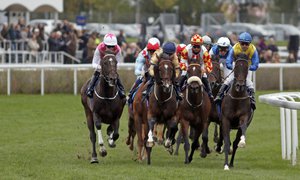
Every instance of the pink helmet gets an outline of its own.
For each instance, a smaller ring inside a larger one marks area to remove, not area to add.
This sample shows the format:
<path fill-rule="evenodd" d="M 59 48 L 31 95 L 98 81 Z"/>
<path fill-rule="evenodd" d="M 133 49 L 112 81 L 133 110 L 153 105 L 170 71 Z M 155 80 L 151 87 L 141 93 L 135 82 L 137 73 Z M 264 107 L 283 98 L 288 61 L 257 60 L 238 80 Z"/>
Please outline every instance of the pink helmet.
<path fill-rule="evenodd" d="M 116 46 L 117 44 L 117 39 L 115 35 L 111 33 L 109 33 L 105 35 L 103 41 L 105 45 L 112 46 Z"/>

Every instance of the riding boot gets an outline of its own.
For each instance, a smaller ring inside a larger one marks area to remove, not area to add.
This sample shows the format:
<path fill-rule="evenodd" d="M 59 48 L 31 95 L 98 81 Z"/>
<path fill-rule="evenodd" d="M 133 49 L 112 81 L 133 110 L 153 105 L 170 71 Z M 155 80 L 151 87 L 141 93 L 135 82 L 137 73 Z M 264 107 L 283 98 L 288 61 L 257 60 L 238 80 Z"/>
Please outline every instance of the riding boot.
<path fill-rule="evenodd" d="M 180 77 L 179 81 L 179 85 L 178 85 L 180 90 L 182 90 L 182 88 L 184 84 L 185 80 L 186 82 L 187 76 L 185 75 L 181 76 Z"/>
<path fill-rule="evenodd" d="M 148 100 L 148 96 L 154 83 L 154 78 L 152 77 L 151 76 L 147 83 L 147 86 L 146 91 L 145 89 L 142 93 L 143 97 L 143 101 L 146 97 Z"/>
<path fill-rule="evenodd" d="M 117 85 L 119 89 L 119 95 L 121 99 L 126 98 L 126 96 L 125 92 L 124 87 L 121 82 L 119 78 L 117 78 Z"/>
<path fill-rule="evenodd" d="M 181 101 L 183 98 L 183 93 L 182 95 L 180 87 L 178 83 L 175 83 L 174 87 L 176 94 L 176 96 L 177 100 Z"/>
<path fill-rule="evenodd" d="M 212 90 L 209 81 L 208 83 L 208 79 L 204 77 L 201 78 L 203 79 L 201 79 L 207 91 L 209 97 L 212 103 L 214 100 L 214 98 L 212 94 Z"/>
<path fill-rule="evenodd" d="M 133 101 L 133 97 L 132 97 L 134 93 L 139 86 L 143 81 L 142 82 L 142 78 L 138 78 L 135 82 L 130 91 L 128 95 L 128 102 L 130 105 Z"/>
<path fill-rule="evenodd" d="M 256 108 L 256 104 L 255 106 L 256 103 L 255 98 L 255 93 L 253 88 L 249 88 L 249 92 L 250 98 L 251 107 L 253 110 L 253 112 Z"/>
<path fill-rule="evenodd" d="M 225 84 L 222 84 L 222 85 L 215 99 L 214 100 L 215 103 L 217 104 L 221 104 L 224 94 L 224 93 L 228 88 L 229 86 Z"/>
<path fill-rule="evenodd" d="M 93 97 L 94 88 L 96 83 L 98 80 L 100 73 L 101 72 L 95 71 L 91 80 L 89 84 L 88 88 L 86 92 L 86 95 L 91 98 Z"/>

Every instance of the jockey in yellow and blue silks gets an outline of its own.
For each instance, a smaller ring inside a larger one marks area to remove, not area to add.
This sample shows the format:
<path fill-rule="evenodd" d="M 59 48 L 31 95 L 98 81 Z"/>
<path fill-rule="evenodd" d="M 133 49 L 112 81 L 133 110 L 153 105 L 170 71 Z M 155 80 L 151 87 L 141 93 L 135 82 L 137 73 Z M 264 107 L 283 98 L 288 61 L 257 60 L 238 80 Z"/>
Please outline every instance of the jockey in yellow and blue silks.
<path fill-rule="evenodd" d="M 242 32 L 239 36 L 238 40 L 239 42 L 235 44 L 231 50 L 230 50 L 229 54 L 226 59 L 226 65 L 228 69 L 232 70 L 234 67 L 234 63 L 233 63 L 236 59 L 237 55 L 241 53 L 245 53 L 248 57 L 250 65 L 249 71 L 247 76 L 246 85 L 248 88 L 249 93 L 251 102 L 251 106 L 254 111 L 256 109 L 255 102 L 255 96 L 253 83 L 251 80 L 252 75 L 252 71 L 256 71 L 258 69 L 259 63 L 259 58 L 258 53 L 255 46 L 251 43 L 252 39 L 251 35 L 247 32 Z M 231 74 L 225 81 L 220 90 L 215 100 L 216 103 L 220 103 L 224 94 L 224 93 L 229 87 L 229 86 L 234 78 L 234 74 Z"/>

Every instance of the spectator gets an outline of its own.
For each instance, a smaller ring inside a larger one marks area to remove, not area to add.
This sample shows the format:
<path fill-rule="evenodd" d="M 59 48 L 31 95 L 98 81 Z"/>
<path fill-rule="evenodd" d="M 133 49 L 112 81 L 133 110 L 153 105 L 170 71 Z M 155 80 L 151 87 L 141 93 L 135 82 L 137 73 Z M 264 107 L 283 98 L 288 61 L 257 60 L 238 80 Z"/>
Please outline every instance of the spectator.
<path fill-rule="evenodd" d="M 265 44 L 265 40 L 263 36 L 260 36 L 259 39 L 259 41 L 256 47 L 257 47 L 257 49 L 259 56 L 260 62 L 262 63 L 266 62 L 265 55 L 266 50 L 267 52 L 268 47 L 266 43 Z"/>
<path fill-rule="evenodd" d="M 126 39 L 124 33 L 125 32 L 121 29 L 119 32 L 119 35 L 117 37 L 117 41 L 119 46 L 121 47 L 124 45 L 122 44 L 127 44 Z"/>
<path fill-rule="evenodd" d="M 37 61 L 37 57 L 38 51 L 40 47 L 40 46 L 37 40 L 37 34 L 33 34 L 32 38 L 29 39 L 28 44 L 29 50 L 34 60 Z"/>
<path fill-rule="evenodd" d="M 87 62 L 85 63 L 92 63 L 93 58 L 94 54 L 94 50 L 96 49 L 97 45 L 95 42 L 96 38 L 97 32 L 92 32 L 92 33 L 89 38 L 88 40 L 87 47 Z"/>
<path fill-rule="evenodd" d="M 291 35 L 289 38 L 288 46 L 289 58 L 287 60 L 288 63 L 293 63 L 297 62 L 298 57 L 299 43 L 299 35 Z"/>

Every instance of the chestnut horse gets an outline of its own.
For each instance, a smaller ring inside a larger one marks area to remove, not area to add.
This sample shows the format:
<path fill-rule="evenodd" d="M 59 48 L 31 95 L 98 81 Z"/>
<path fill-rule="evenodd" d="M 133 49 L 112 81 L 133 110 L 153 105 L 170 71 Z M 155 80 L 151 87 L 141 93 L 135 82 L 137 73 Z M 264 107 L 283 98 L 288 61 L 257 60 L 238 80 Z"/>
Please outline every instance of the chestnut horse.
<path fill-rule="evenodd" d="M 184 140 L 185 160 L 186 165 L 192 161 L 194 152 L 199 146 L 199 137 L 203 131 L 207 130 L 208 126 L 208 117 L 211 108 L 211 104 L 208 95 L 204 89 L 203 84 L 201 80 L 202 75 L 201 72 L 201 65 L 197 63 L 193 63 L 188 66 L 187 75 L 188 76 L 187 85 L 183 92 L 185 98 L 180 103 L 179 107 L 177 111 L 177 116 L 179 120 L 181 128 L 181 132 Z M 201 157 L 205 157 L 209 152 L 207 144 L 208 140 L 207 134 L 202 134 L 202 139 L 203 141 L 201 151 Z M 193 142 L 191 146 L 191 151 L 188 157 L 188 153 L 190 149 L 190 145 L 188 136 L 188 132 L 189 126 L 193 131 L 194 135 L 193 136 Z"/>
<path fill-rule="evenodd" d="M 107 53 L 100 62 L 101 70 L 99 80 L 96 85 L 93 98 L 88 98 L 86 94 L 87 87 L 90 80 L 85 83 L 81 89 L 81 98 L 82 104 L 84 108 L 88 127 L 90 134 L 90 138 L 92 145 L 92 152 L 91 163 L 98 163 L 95 142 L 96 144 L 96 135 L 94 127 L 96 127 L 98 136 L 98 141 L 100 148 L 99 152 L 102 157 L 106 156 L 107 154 L 106 148 L 105 148 L 101 129 L 102 123 L 108 124 L 107 132 L 108 138 L 109 147 L 116 147 L 115 142 L 119 136 L 119 121 L 123 111 L 124 106 L 126 102 L 125 98 L 121 99 L 118 94 L 117 80 L 118 76 L 117 69 L 117 61 L 115 55 Z"/>
<path fill-rule="evenodd" d="M 238 147 L 242 148 L 246 146 L 245 136 L 247 128 L 250 124 L 252 120 L 253 114 L 250 103 L 250 99 L 249 95 L 247 91 L 246 81 L 248 72 L 248 68 L 249 64 L 247 55 L 243 54 L 239 54 L 237 59 L 235 62 L 235 66 L 233 71 L 234 75 L 234 79 L 231 87 L 228 92 L 224 97 L 221 107 L 221 119 L 223 132 L 224 142 L 225 161 L 224 166 L 224 170 L 229 170 L 229 166 L 233 168 L 235 154 Z M 228 164 L 228 156 L 230 149 L 230 129 L 237 129 L 236 137 L 233 143 L 233 149 L 230 164 Z"/>
<path fill-rule="evenodd" d="M 154 145 L 154 140 L 153 136 L 154 126 L 156 123 L 161 124 L 165 124 L 167 128 L 166 139 L 164 145 L 169 150 L 175 142 L 175 135 L 177 131 L 177 127 L 176 112 L 177 106 L 176 93 L 174 88 L 175 74 L 175 68 L 172 62 L 168 56 L 163 56 L 159 58 L 158 64 L 154 68 L 154 85 L 153 92 L 149 96 L 149 105 L 147 114 L 148 124 L 148 131 L 146 145 L 147 155 L 148 159 L 147 163 L 151 165 L 151 152 Z"/>

